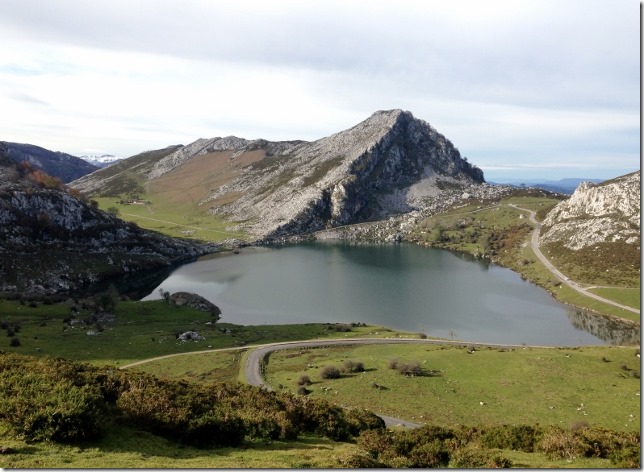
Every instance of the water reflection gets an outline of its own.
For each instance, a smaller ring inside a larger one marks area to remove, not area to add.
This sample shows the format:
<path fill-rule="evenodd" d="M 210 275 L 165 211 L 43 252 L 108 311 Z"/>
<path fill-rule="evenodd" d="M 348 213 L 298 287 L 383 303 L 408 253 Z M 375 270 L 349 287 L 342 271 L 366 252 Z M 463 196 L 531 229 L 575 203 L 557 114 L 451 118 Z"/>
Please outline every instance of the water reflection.
<path fill-rule="evenodd" d="M 580 330 L 586 331 L 610 344 L 617 345 L 638 345 L 640 342 L 640 332 L 639 327 L 631 323 L 603 315 L 579 310 L 571 310 L 566 314 L 574 327 Z"/>

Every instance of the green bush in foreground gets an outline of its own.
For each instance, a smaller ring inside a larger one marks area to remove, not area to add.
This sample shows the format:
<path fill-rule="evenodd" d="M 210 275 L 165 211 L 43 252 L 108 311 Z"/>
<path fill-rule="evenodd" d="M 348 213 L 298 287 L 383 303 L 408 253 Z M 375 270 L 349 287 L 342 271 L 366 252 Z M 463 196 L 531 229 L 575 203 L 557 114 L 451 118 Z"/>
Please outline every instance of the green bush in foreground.
<path fill-rule="evenodd" d="M 296 439 L 300 433 L 311 433 L 337 440 L 347 440 L 369 427 L 384 428 L 382 420 L 369 412 L 348 411 L 323 401 L 288 394 L 271 392 L 245 385 L 216 384 L 204 385 L 179 381 L 162 380 L 147 374 L 104 367 L 100 368 L 56 359 L 41 359 L 15 354 L 0 354 L 0 418 L 15 435 L 27 441 L 49 441 L 73 443 L 82 440 L 99 438 L 112 417 L 119 424 L 136 428 L 176 442 L 197 447 L 237 446 L 247 439 Z"/>
<path fill-rule="evenodd" d="M 368 464 L 364 457 L 368 458 L 371 464 L 378 464 L 382 467 L 442 467 L 469 468 L 482 467 L 486 468 L 511 467 L 513 462 L 504 457 L 501 450 L 517 450 L 525 452 L 541 452 L 552 460 L 588 458 L 610 459 L 611 463 L 619 467 L 640 468 L 640 433 L 617 432 L 600 428 L 585 427 L 574 431 L 551 426 L 545 427 L 522 425 L 505 425 L 501 426 L 475 428 L 459 427 L 454 429 L 434 426 L 425 426 L 412 430 L 393 431 L 383 430 L 366 430 L 359 435 L 358 444 L 366 455 L 359 455 L 351 460 Z"/>

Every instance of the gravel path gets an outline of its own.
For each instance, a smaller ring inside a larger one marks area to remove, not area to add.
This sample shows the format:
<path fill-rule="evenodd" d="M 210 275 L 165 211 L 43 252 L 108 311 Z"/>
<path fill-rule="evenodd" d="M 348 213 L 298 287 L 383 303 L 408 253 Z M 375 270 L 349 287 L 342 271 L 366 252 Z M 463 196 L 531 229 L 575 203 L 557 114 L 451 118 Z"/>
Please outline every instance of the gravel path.
<path fill-rule="evenodd" d="M 545 256 L 540 250 L 539 245 L 539 237 L 541 225 L 536 219 L 536 212 L 510 203 L 510 206 L 516 209 L 528 212 L 530 221 L 534 223 L 535 227 L 532 233 L 531 242 L 532 249 L 537 257 L 547 269 L 569 287 L 585 296 L 589 297 L 610 305 L 638 314 L 640 314 L 640 310 L 635 308 L 618 303 L 595 294 L 571 280 L 558 270 Z"/>

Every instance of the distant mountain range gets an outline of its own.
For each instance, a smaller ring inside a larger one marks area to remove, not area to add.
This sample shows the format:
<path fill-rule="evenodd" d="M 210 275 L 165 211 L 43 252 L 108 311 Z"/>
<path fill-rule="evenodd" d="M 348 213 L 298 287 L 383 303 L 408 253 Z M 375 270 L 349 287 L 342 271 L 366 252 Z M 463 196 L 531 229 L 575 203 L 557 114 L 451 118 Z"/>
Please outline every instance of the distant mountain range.
<path fill-rule="evenodd" d="M 80 158 L 93 165 L 97 167 L 102 168 L 110 165 L 124 158 L 119 157 L 109 154 L 103 154 L 101 155 L 86 155 L 80 156 Z"/>
<path fill-rule="evenodd" d="M 0 141 L 0 145 L 3 149 L 1 153 L 17 163 L 26 162 L 48 174 L 58 178 L 67 183 L 79 178 L 100 168 L 78 157 L 64 153 L 51 151 L 35 145 Z"/>
<path fill-rule="evenodd" d="M 495 182 L 489 182 L 507 185 L 511 185 L 517 187 L 527 186 L 528 187 L 538 188 L 557 193 L 562 193 L 568 195 L 572 195 L 577 188 L 582 182 L 600 183 L 605 179 L 572 178 L 566 178 L 558 180 L 537 179 L 531 180 L 524 180 L 512 178 L 506 179 L 495 179 Z"/>

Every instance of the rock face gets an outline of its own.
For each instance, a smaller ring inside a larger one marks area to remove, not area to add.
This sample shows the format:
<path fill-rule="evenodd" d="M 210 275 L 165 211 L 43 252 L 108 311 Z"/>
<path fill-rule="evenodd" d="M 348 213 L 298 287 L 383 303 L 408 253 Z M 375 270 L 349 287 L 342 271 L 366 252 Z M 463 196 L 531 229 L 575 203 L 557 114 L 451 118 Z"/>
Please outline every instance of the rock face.
<path fill-rule="evenodd" d="M 484 182 L 483 172 L 463 159 L 452 143 L 425 122 L 414 118 L 410 112 L 393 110 L 377 112 L 368 119 L 350 129 L 311 143 L 302 143 L 283 150 L 275 156 L 250 166 L 247 171 L 211 196 L 215 199 L 233 191 L 241 196 L 234 201 L 215 210 L 232 215 L 232 219 L 241 222 L 254 234 L 271 237 L 305 233 L 318 230 L 362 221 L 380 219 L 417 208 L 424 198 L 436 195 L 442 187 Z"/>
<path fill-rule="evenodd" d="M 0 291 L 51 294 L 74 291 L 96 282 L 137 272 L 164 267 L 183 261 L 187 261 L 209 252 L 213 252 L 216 248 L 175 239 L 146 231 L 106 213 L 62 190 L 43 187 L 19 178 L 14 168 L 0 166 Z"/>
<path fill-rule="evenodd" d="M 564 246 L 573 250 L 577 250 L 600 243 L 622 241 L 628 244 L 640 245 L 640 171 L 598 184 L 582 183 L 569 199 L 561 202 L 550 211 L 543 223 L 543 228 L 539 243 L 563 242 Z"/>
<path fill-rule="evenodd" d="M 446 189 L 465 189 L 471 185 L 484 183 L 482 171 L 462 158 L 451 142 L 424 121 L 414 118 L 410 112 L 399 110 L 378 111 L 366 120 L 351 128 L 313 142 L 294 141 L 272 142 L 261 140 L 250 141 L 235 137 L 201 139 L 187 146 L 180 146 L 152 161 L 133 157 L 72 183 L 75 188 L 88 194 L 115 195 L 115 182 L 136 182 L 150 191 L 156 187 L 165 191 L 182 186 L 202 207 L 233 222 L 235 230 L 244 230 L 257 239 L 290 236 L 362 221 L 377 220 L 423 207 L 425 200 L 434 198 Z"/>

